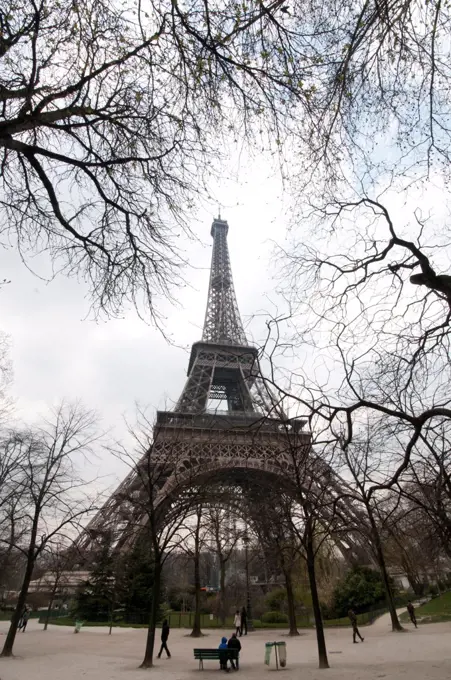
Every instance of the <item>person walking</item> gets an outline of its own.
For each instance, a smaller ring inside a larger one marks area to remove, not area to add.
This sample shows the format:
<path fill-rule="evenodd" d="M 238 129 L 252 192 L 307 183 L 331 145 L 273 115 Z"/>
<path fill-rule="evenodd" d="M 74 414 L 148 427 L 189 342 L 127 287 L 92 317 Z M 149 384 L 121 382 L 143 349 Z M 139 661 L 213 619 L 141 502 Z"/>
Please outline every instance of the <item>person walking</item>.
<path fill-rule="evenodd" d="M 229 672 L 229 669 L 227 665 L 228 656 L 227 652 L 228 648 L 228 642 L 226 637 L 222 637 L 221 641 L 218 647 L 219 651 L 220 650 L 219 654 L 220 658 L 219 657 L 220 663 L 220 669 Z"/>
<path fill-rule="evenodd" d="M 237 635 L 240 634 L 241 630 L 241 615 L 239 610 L 237 610 L 235 614 L 234 621 L 235 628 L 236 630 L 235 631 Z"/>
<path fill-rule="evenodd" d="M 30 617 L 30 609 L 27 607 L 22 615 L 22 633 L 25 633 L 25 630 L 27 626 L 28 620 Z"/>
<path fill-rule="evenodd" d="M 355 613 L 351 608 L 348 612 L 348 616 L 351 622 L 353 631 L 353 643 L 357 643 L 356 636 L 358 636 L 363 643 L 364 639 L 361 635 L 358 629 L 357 624 L 357 617 Z"/>
<path fill-rule="evenodd" d="M 409 600 L 407 604 L 407 610 L 412 623 L 414 624 L 415 628 L 417 628 L 417 622 L 415 614 L 415 610 L 413 605 L 411 601 Z"/>
<path fill-rule="evenodd" d="M 245 607 L 243 605 L 243 607 L 241 611 L 241 621 L 240 636 L 243 634 L 243 630 L 245 635 L 247 635 L 247 612 Z"/>
<path fill-rule="evenodd" d="M 170 633 L 170 628 L 167 619 L 164 619 L 162 626 L 161 639 L 161 645 L 160 650 L 158 654 L 158 658 L 161 658 L 161 655 L 164 649 L 167 655 L 167 658 L 171 658 L 171 655 L 167 645 L 167 641 Z"/>
<path fill-rule="evenodd" d="M 230 649 L 237 650 L 237 655 L 235 659 L 231 658 L 230 660 L 232 668 L 235 670 L 239 670 L 239 654 L 241 650 L 241 643 L 237 636 L 234 632 L 228 642 L 228 648 Z"/>

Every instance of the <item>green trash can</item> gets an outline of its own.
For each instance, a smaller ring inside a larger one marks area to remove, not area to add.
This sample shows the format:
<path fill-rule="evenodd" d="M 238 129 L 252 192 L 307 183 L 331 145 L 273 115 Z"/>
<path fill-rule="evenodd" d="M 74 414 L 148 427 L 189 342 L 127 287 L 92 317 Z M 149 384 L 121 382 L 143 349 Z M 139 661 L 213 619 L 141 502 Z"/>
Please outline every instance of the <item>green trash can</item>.
<path fill-rule="evenodd" d="M 274 643 L 270 642 L 266 642 L 268 643 L 265 643 L 265 654 L 264 661 L 265 665 L 270 665 L 271 654 Z"/>
<path fill-rule="evenodd" d="M 75 628 L 74 633 L 79 633 L 81 629 L 85 622 L 83 621 L 78 621 L 78 619 L 75 623 Z"/>

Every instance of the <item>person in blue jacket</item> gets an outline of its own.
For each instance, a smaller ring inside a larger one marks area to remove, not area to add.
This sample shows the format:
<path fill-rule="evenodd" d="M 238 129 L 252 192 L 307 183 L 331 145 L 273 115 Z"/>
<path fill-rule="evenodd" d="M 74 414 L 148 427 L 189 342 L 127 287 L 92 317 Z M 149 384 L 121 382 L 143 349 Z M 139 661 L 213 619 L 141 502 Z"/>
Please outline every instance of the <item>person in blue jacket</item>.
<path fill-rule="evenodd" d="M 228 642 L 226 637 L 222 637 L 221 642 L 218 647 L 219 651 L 220 650 L 224 650 L 222 654 L 221 651 L 220 652 L 220 669 L 229 672 L 228 665 L 227 667 L 228 653 L 227 654 L 228 646 Z"/>

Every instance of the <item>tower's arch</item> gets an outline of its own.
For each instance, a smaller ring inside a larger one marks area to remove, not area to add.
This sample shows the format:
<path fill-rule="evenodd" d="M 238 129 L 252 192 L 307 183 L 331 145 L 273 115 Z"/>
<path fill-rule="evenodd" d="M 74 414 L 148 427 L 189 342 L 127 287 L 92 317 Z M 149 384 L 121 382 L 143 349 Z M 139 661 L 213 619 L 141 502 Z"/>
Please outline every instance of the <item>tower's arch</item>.
<path fill-rule="evenodd" d="M 78 546 L 88 552 L 106 527 L 113 526 L 117 532 L 123 530 L 125 538 L 118 543 L 124 548 L 134 540 L 130 526 L 141 527 L 147 520 L 140 501 L 146 491 L 146 481 L 152 478 L 151 501 L 161 517 L 173 511 L 175 499 L 192 488 L 204 489 L 207 498 L 209 486 L 214 487 L 219 481 L 243 489 L 248 485 L 281 490 L 300 502 L 300 493 L 303 486 L 329 493 L 331 499 L 338 498 L 344 483 L 311 449 L 311 434 L 305 430 L 305 421 L 298 419 L 289 421 L 261 375 L 257 349 L 247 341 L 240 317 L 234 289 L 227 242 L 228 223 L 218 218 L 212 224 L 213 249 L 207 307 L 202 340 L 192 346 L 186 383 L 173 411 L 158 412 L 149 449 L 78 539 Z M 356 517 L 354 509 L 341 504 L 341 511 L 353 521 Z M 347 544 L 362 550 L 356 535 L 348 537 Z M 323 507 L 324 521 L 329 521 L 327 504 Z"/>

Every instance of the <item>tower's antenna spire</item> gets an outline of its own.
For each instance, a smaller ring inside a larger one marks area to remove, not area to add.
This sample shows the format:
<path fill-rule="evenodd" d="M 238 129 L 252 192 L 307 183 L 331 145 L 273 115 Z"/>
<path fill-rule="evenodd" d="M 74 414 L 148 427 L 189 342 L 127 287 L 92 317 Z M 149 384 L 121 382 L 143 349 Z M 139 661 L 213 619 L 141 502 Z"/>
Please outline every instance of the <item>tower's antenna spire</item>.
<path fill-rule="evenodd" d="M 218 203 L 218 219 L 221 220 L 221 207 Z"/>
<path fill-rule="evenodd" d="M 202 340 L 209 342 L 247 346 L 247 342 L 240 316 L 234 290 L 227 241 L 228 225 L 226 221 L 221 219 L 220 207 L 218 205 L 219 217 L 213 221 L 211 232 L 213 239 L 213 247 L 207 308 Z"/>

